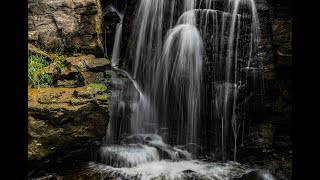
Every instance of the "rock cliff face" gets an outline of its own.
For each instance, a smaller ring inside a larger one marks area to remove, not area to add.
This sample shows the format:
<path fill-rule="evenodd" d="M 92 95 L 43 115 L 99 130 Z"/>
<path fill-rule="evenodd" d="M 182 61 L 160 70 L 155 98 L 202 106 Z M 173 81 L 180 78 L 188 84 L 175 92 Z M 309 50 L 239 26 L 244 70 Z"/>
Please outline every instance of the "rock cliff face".
<path fill-rule="evenodd" d="M 107 88 L 103 85 L 95 84 L 91 84 L 86 86 L 77 88 L 34 88 L 28 90 L 28 159 L 31 166 L 36 166 L 36 162 L 43 163 L 47 161 L 51 163 L 62 162 L 69 158 L 73 158 L 73 161 L 79 160 L 81 156 L 85 155 L 90 158 L 90 152 L 97 146 L 104 136 L 106 131 L 108 120 L 108 97 L 106 94 Z"/>
<path fill-rule="evenodd" d="M 92 54 L 79 54 L 71 56 L 52 54 L 41 50 L 35 46 L 29 43 L 28 46 L 28 50 L 30 54 L 35 54 L 40 55 L 48 59 L 49 64 L 45 68 L 45 72 L 52 77 L 53 83 L 52 81 L 52 86 L 57 87 L 63 87 L 70 88 L 81 87 L 88 84 L 93 83 L 100 83 L 99 78 L 104 78 L 104 71 L 110 68 L 110 61 L 105 58 L 97 58 Z M 55 63 L 59 58 L 59 64 Z"/>
<path fill-rule="evenodd" d="M 48 49 L 55 50 L 60 49 L 66 52 L 69 51 L 82 51 L 86 53 L 91 53 L 97 55 L 102 56 L 104 51 L 102 33 L 103 35 L 102 22 L 102 9 L 100 4 L 100 0 L 28 0 L 28 40 L 43 46 Z"/>

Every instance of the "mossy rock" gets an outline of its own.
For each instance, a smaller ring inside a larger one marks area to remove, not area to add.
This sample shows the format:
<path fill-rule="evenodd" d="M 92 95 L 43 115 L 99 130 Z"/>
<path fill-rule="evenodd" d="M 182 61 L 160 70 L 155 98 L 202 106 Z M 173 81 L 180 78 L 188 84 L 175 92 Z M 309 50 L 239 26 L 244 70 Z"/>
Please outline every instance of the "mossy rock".
<path fill-rule="evenodd" d="M 91 84 L 83 87 L 73 88 L 28 88 L 28 132 L 29 136 L 28 143 L 28 158 L 30 162 L 37 161 L 44 161 L 49 159 L 52 161 L 56 161 L 59 159 L 63 161 L 64 157 L 72 157 L 76 160 L 78 153 L 83 153 L 90 150 L 92 143 L 96 141 L 101 141 L 105 134 L 108 121 L 108 102 L 107 87 L 100 84 Z"/>

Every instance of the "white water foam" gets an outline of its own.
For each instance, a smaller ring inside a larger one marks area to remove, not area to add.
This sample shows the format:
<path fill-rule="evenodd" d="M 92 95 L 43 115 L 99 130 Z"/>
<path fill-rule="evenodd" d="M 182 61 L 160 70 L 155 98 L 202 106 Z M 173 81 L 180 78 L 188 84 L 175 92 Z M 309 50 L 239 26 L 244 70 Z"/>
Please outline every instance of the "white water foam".
<path fill-rule="evenodd" d="M 123 178 L 132 179 L 132 178 L 144 180 L 159 179 L 164 179 L 168 180 L 175 179 L 175 180 L 184 179 L 192 177 L 194 179 L 211 179 L 228 180 L 234 178 L 238 178 L 245 174 L 246 174 L 254 170 L 250 169 L 240 164 L 234 162 L 222 163 L 210 163 L 196 160 L 175 162 L 162 160 L 164 161 L 153 162 L 142 164 L 132 168 L 115 168 L 101 164 L 91 163 L 89 165 L 90 168 L 103 174 L 109 174 L 118 178 Z"/>
<path fill-rule="evenodd" d="M 131 167 L 136 166 L 139 164 L 141 164 L 153 161 L 158 161 L 160 160 L 160 156 L 156 148 L 144 145 L 138 144 L 130 144 L 128 145 L 123 146 L 117 145 L 111 145 L 105 146 L 100 149 L 100 156 L 102 157 L 100 160 L 105 163 L 113 166 L 114 167 Z"/>

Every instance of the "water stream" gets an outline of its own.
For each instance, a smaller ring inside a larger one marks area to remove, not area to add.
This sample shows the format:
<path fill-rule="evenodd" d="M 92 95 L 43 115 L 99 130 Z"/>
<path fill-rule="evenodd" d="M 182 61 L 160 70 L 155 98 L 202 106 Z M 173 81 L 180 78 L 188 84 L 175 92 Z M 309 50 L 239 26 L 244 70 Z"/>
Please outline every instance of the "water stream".
<path fill-rule="evenodd" d="M 105 141 L 98 153 L 96 162 L 91 162 L 90 167 L 103 174 L 115 175 L 128 178 L 147 179 L 157 178 L 172 179 L 184 179 L 188 176 L 200 179 L 235 179 L 256 170 L 237 163 L 237 153 L 240 135 L 244 133 L 246 116 L 246 107 L 244 99 L 249 98 L 253 91 L 248 88 L 249 80 L 258 68 L 259 22 L 254 0 L 229 0 L 226 4 L 225 9 L 216 9 L 216 2 L 212 0 L 141 0 L 135 12 L 134 27 L 131 32 L 130 42 L 122 42 L 122 18 L 117 27 L 112 59 L 112 65 L 117 72 L 131 83 L 125 83 L 126 88 L 122 88 L 116 96 L 111 96 L 110 119 Z M 129 60 L 132 66 L 120 66 L 122 60 L 121 43 L 131 43 L 133 50 L 133 55 Z M 220 162 L 206 162 L 200 157 L 214 157 Z M 260 177 L 272 177 L 268 174 Z"/>

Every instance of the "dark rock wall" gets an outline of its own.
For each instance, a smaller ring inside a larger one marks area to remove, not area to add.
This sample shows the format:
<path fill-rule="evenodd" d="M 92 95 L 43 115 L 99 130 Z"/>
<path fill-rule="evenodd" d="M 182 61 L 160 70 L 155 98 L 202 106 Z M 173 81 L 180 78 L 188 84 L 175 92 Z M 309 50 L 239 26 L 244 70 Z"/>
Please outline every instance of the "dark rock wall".
<path fill-rule="evenodd" d="M 104 13 L 103 20 L 104 18 L 103 24 L 105 28 L 105 43 L 106 55 L 110 58 L 112 55 L 113 47 L 115 39 L 116 34 L 116 30 L 117 26 L 120 21 L 120 17 L 118 16 L 116 12 L 110 11 L 109 8 L 105 8 L 103 15 Z"/>
<path fill-rule="evenodd" d="M 280 178 L 287 179 L 291 179 L 292 157 L 292 131 L 293 127 L 292 104 L 292 24 L 292 19 L 291 0 L 257 0 L 261 30 L 261 40 L 260 55 L 262 63 L 261 80 L 260 82 L 261 92 L 258 96 L 261 100 L 256 106 L 259 110 L 252 113 L 251 124 L 247 131 L 248 136 L 245 138 L 245 142 L 240 152 L 241 160 L 245 162 L 254 163 L 259 163 L 262 165 L 271 166 L 274 171 Z"/>
<path fill-rule="evenodd" d="M 123 60 L 119 63 L 125 66 L 127 66 L 127 63 L 128 65 L 131 58 L 134 58 L 134 52 L 132 51 L 132 47 L 130 50 L 130 46 L 132 46 L 133 42 L 130 41 L 130 35 L 134 28 L 135 10 L 138 8 L 140 0 L 130 0 L 132 1 L 128 1 L 127 4 L 124 17 L 123 22 L 122 42 L 125 42 L 121 44 L 121 52 L 125 52 L 120 54 L 120 58 Z"/>
<path fill-rule="evenodd" d="M 112 56 L 113 47 L 115 39 L 117 26 L 121 19 L 117 13 L 111 9 L 111 7 L 117 10 L 120 14 L 124 14 L 127 2 L 126 0 L 101 0 L 102 7 L 103 11 L 103 25 L 105 28 L 105 46 L 106 52 L 105 52 L 108 57 Z"/>

